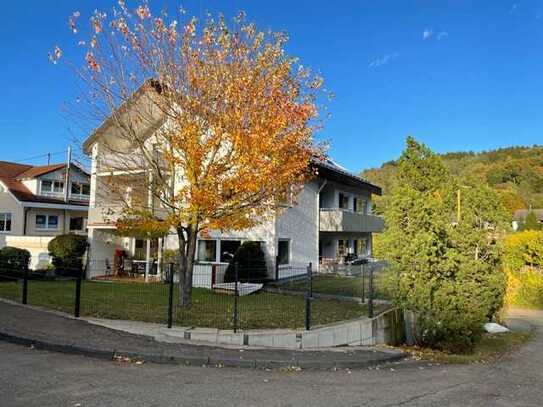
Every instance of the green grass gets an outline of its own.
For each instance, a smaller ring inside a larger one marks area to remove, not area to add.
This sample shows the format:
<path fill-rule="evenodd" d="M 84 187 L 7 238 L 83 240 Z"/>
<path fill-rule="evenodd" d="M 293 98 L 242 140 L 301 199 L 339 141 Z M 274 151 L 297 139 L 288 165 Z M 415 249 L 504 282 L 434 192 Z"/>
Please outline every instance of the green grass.
<path fill-rule="evenodd" d="M 167 318 L 168 286 L 161 283 L 137 283 L 84 281 L 82 286 L 81 303 L 81 316 L 165 323 Z M 304 326 L 304 296 L 278 294 L 263 292 L 239 298 L 239 316 L 241 329 L 300 328 Z M 182 326 L 211 327 L 231 330 L 234 305 L 234 296 L 215 293 L 207 289 L 195 288 L 193 291 L 192 306 L 189 310 L 175 306 L 175 323 Z M 74 281 L 30 281 L 28 291 L 28 303 L 70 313 L 74 312 Z M 321 325 L 366 315 L 366 307 L 355 303 L 332 300 L 319 300 L 313 303 L 313 326 Z M 0 282 L 0 297 L 21 301 L 21 282 Z M 173 297 L 177 299 L 177 285 Z"/>
<path fill-rule="evenodd" d="M 471 352 L 463 354 L 449 353 L 426 348 L 412 347 L 403 347 L 402 350 L 408 352 L 415 358 L 439 363 L 452 364 L 486 363 L 493 360 L 510 352 L 530 340 L 533 336 L 533 332 L 519 331 L 512 331 L 512 332 L 500 334 L 484 334 Z"/>
<path fill-rule="evenodd" d="M 314 293 L 332 295 L 361 298 L 364 294 L 366 300 L 369 294 L 369 280 L 367 276 L 364 278 L 361 276 L 345 276 L 333 274 L 322 274 L 313 276 L 313 280 L 312 285 Z M 380 279 L 375 277 L 374 284 L 374 290 L 375 294 L 374 298 L 386 299 L 387 297 L 381 288 Z M 307 282 L 303 280 L 285 285 L 284 289 L 306 290 L 307 286 Z M 365 287 L 363 291 L 363 286 Z"/>

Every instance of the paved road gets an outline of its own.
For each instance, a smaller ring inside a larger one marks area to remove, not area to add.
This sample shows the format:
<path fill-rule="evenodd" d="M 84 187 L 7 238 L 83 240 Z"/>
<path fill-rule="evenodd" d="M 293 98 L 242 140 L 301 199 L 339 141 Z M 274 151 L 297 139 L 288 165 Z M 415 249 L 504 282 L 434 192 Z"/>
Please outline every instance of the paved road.
<path fill-rule="evenodd" d="M 342 371 L 307 371 L 297 372 L 207 368 L 146 364 L 126 364 L 40 351 L 0 342 L 0 403 L 1 407 L 22 406 L 78 406 L 85 407 L 100 406 L 321 406 L 543 406 L 543 311 L 531 311 L 515 314 L 518 322 L 529 321 L 537 326 L 538 334 L 534 340 L 518 351 L 491 365 L 447 366 L 431 366 L 417 362 L 405 362 L 384 366 L 378 370 Z"/>

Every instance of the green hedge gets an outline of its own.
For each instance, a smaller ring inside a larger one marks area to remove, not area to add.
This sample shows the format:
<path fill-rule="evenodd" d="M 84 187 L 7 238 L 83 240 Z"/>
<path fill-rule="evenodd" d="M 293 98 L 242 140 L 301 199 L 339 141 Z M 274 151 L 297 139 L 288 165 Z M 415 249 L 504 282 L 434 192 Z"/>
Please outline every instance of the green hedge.
<path fill-rule="evenodd" d="M 0 250 L 0 272 L 14 272 L 21 273 L 29 266 L 31 255 L 28 250 L 19 248 L 6 246 Z"/>
<path fill-rule="evenodd" d="M 49 242 L 48 247 L 49 252 L 52 257 L 52 262 L 55 268 L 56 274 L 67 275 L 77 275 L 82 269 L 82 259 L 88 246 L 87 237 L 73 234 L 66 234 L 64 235 L 59 235 Z"/>

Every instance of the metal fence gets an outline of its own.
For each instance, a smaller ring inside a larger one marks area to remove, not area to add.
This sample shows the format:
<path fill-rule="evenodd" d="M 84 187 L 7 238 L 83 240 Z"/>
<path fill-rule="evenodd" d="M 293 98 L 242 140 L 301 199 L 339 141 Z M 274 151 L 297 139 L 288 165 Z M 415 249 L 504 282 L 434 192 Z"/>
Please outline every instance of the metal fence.
<path fill-rule="evenodd" d="M 42 306 L 86 317 L 133 320 L 168 324 L 166 326 L 203 327 L 234 330 L 287 328 L 306 329 L 334 322 L 365 316 L 372 317 L 386 305 L 386 294 L 382 287 L 383 263 L 370 263 L 363 265 L 316 269 L 311 264 L 286 266 L 279 270 L 270 270 L 264 265 L 246 264 L 196 265 L 193 274 L 193 286 L 189 303 L 183 303 L 179 273 L 174 264 L 163 264 L 156 273 L 145 281 L 141 275 L 104 275 L 94 280 L 83 279 L 84 272 L 73 271 L 59 275 L 52 271 L 39 273 L 0 264 L 0 297 L 27 304 Z"/>

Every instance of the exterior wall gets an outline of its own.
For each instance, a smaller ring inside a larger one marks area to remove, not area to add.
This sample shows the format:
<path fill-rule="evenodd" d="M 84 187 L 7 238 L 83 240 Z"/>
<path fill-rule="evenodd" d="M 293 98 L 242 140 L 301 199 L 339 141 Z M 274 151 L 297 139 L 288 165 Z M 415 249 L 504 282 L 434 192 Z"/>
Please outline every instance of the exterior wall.
<path fill-rule="evenodd" d="M 296 265 L 306 265 L 310 262 L 314 265 L 318 265 L 318 245 L 319 241 L 318 220 L 318 190 L 319 186 L 317 181 L 311 181 L 306 184 L 298 196 L 296 204 L 283 212 L 277 220 L 276 224 L 277 236 L 276 240 L 283 239 L 289 239 L 290 243 L 290 259 L 289 264 Z"/>
<path fill-rule="evenodd" d="M 78 211 L 57 209 L 29 208 L 27 215 L 27 226 L 26 235 L 35 236 L 56 236 L 61 234 L 70 233 L 69 226 L 71 216 L 72 217 L 87 217 L 87 211 Z M 59 217 L 58 229 L 40 229 L 36 228 L 36 215 L 55 215 Z M 78 232 L 74 231 L 73 233 L 80 234 L 86 234 L 85 230 Z"/>
<path fill-rule="evenodd" d="M 87 274 L 87 278 L 93 278 L 105 275 L 108 273 L 110 267 L 113 267 L 114 254 L 116 250 L 129 250 L 129 239 L 118 238 L 109 231 L 96 229 L 90 229 L 89 231 L 88 240 L 90 245 Z"/>
<path fill-rule="evenodd" d="M 5 190 L 2 192 L 0 192 L 0 212 L 4 212 L 11 213 L 12 224 L 10 232 L 0 232 L 0 236 L 7 235 L 21 235 L 23 232 L 23 220 L 24 210 L 22 206 L 10 193 L 6 191 L 0 182 L 0 191 Z M 0 238 L 0 247 L 2 247 L 2 239 Z"/>
<path fill-rule="evenodd" d="M 46 196 L 57 199 L 63 199 L 66 193 L 42 192 L 41 189 L 41 181 L 44 180 L 60 181 L 65 182 L 65 173 L 63 169 L 49 173 L 35 179 L 24 181 L 24 184 L 36 195 Z M 86 175 L 77 170 L 71 169 L 70 174 L 70 182 L 86 183 L 90 184 L 90 178 Z M 69 198 L 72 199 L 77 199 L 86 200 L 86 198 L 71 194 L 71 185 L 66 185 L 63 187 L 68 188 Z"/>
<path fill-rule="evenodd" d="M 28 250 L 31 255 L 30 269 L 36 270 L 37 269 L 45 269 L 50 263 L 50 258 L 48 248 L 48 244 L 54 237 L 22 236 L 6 236 L 5 241 L 6 246 L 15 247 Z"/>

